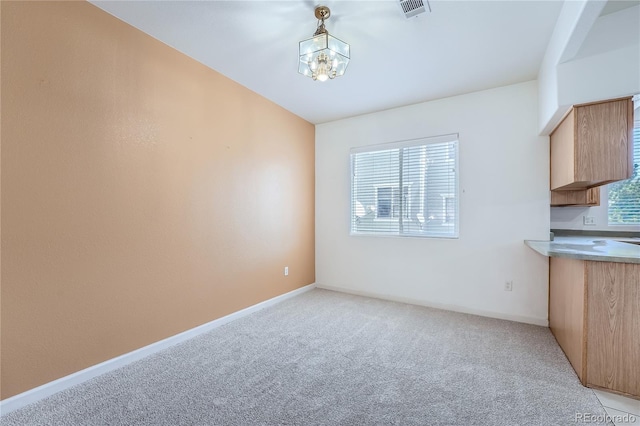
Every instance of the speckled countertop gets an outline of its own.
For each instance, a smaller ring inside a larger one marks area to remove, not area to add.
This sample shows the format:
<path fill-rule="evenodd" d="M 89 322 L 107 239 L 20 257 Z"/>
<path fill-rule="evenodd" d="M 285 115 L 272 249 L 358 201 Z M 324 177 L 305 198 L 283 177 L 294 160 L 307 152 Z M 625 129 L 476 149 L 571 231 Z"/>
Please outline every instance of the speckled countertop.
<path fill-rule="evenodd" d="M 635 263 L 640 264 L 640 245 L 624 241 L 635 241 L 640 242 L 640 238 L 622 238 L 590 236 L 556 236 L 553 241 L 525 240 L 525 244 L 534 250 L 543 255 L 551 257 L 560 257 L 594 261 L 616 262 L 627 263 Z"/>

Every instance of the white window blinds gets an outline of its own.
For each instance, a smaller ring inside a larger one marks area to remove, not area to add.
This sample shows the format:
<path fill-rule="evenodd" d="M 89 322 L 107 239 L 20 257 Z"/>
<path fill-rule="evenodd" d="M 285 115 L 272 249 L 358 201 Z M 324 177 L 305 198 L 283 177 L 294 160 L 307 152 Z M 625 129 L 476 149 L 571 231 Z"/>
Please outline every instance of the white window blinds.
<path fill-rule="evenodd" d="M 459 217 L 458 184 L 458 134 L 366 147 L 352 148 L 351 153 L 352 179 L 351 184 L 351 234 L 361 234 L 457 238 Z"/>
<path fill-rule="evenodd" d="M 631 178 L 624 181 L 614 183 L 609 185 L 608 225 L 640 225 L 640 127 L 636 127 L 633 131 L 634 146 L 633 157 L 634 170 Z"/>

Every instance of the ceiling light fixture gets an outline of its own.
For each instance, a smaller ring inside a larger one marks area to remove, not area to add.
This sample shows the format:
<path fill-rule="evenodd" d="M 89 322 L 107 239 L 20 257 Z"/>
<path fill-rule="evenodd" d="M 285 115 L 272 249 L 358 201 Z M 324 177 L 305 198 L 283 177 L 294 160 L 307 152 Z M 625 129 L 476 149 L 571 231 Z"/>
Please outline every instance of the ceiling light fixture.
<path fill-rule="evenodd" d="M 326 29 L 324 21 L 330 17 L 330 9 L 325 6 L 319 6 L 315 8 L 315 16 L 320 22 L 312 38 L 299 42 L 299 73 L 312 78 L 313 80 L 324 81 L 343 75 L 349 62 L 350 56 L 350 45 L 330 35 Z"/>

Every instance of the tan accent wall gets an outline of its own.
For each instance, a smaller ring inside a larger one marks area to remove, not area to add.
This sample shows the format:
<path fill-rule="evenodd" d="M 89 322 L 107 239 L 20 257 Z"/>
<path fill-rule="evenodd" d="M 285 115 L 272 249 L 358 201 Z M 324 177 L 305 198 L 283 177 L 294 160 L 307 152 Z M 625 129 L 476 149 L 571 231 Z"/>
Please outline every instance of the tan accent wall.
<path fill-rule="evenodd" d="M 1 2 L 2 153 L 1 162 L 2 245 L 1 250 L 1 395 L 3 399 L 289 291 L 314 282 L 314 126 L 247 89 L 85 2 Z M 289 277 L 283 276 L 283 267 L 289 266 Z"/>

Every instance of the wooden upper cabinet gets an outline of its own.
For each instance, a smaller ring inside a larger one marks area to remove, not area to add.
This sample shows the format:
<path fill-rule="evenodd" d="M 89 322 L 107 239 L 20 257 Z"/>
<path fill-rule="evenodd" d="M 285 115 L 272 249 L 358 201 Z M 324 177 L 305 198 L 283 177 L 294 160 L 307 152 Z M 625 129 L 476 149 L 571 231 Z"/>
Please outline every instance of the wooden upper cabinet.
<path fill-rule="evenodd" d="M 614 100 L 575 106 L 551 134 L 551 190 L 567 191 L 582 190 L 629 178 L 633 171 L 632 159 L 633 153 L 633 104 L 631 98 Z"/>
<path fill-rule="evenodd" d="M 595 187 L 584 190 L 563 190 L 551 191 L 551 207 L 566 206 L 600 206 L 600 187 Z"/>

